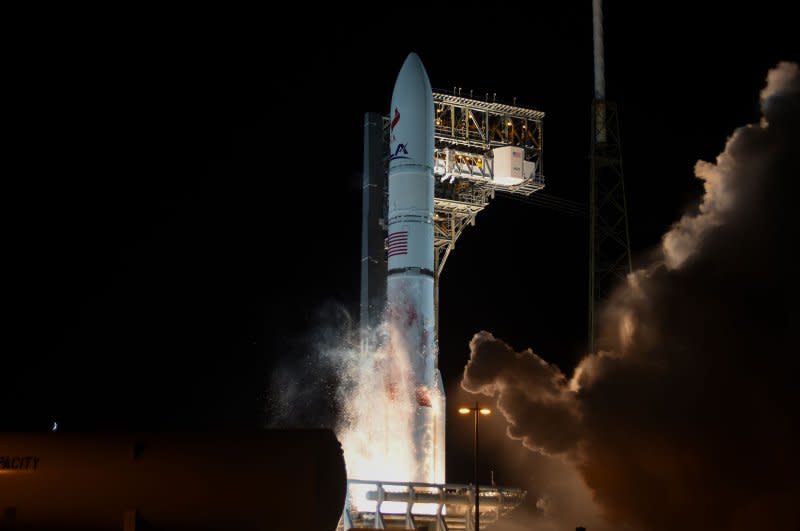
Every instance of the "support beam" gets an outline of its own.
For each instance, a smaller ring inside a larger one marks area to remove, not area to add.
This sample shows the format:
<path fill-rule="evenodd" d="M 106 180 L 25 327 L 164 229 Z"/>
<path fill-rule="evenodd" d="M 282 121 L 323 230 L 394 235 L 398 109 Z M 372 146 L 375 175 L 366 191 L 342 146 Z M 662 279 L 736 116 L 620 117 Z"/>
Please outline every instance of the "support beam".
<path fill-rule="evenodd" d="M 366 113 L 364 125 L 364 155 L 362 189 L 362 233 L 360 322 L 362 334 L 361 341 L 362 352 L 374 347 L 368 344 L 369 338 L 369 331 L 379 324 L 385 307 L 387 266 L 384 247 L 385 235 L 385 194 L 386 172 L 385 163 L 388 145 L 384 137 L 384 119 L 380 113 Z"/>

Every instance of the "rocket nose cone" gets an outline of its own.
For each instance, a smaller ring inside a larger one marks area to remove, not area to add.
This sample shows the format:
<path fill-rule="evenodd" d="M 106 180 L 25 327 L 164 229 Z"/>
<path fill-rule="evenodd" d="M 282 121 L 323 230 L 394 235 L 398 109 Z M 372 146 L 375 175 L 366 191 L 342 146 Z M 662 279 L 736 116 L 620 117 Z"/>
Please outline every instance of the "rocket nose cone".
<path fill-rule="evenodd" d="M 397 97 L 399 93 L 405 93 L 407 94 L 422 90 L 426 93 L 431 93 L 431 87 L 429 78 L 420 58 L 417 54 L 412 52 L 408 55 L 403 64 L 397 77 L 393 93 L 393 100 Z"/>
<path fill-rule="evenodd" d="M 427 74 L 420 58 L 416 53 L 411 52 L 405 60 L 401 68 L 398 78 L 409 78 L 420 79 L 427 78 Z"/>
<path fill-rule="evenodd" d="M 415 52 L 411 52 L 407 57 L 404 62 L 403 67 L 409 66 L 413 65 L 422 68 L 422 62 L 419 56 Z"/>
<path fill-rule="evenodd" d="M 424 67 L 418 55 L 411 52 L 405 60 L 397 77 L 392 95 L 390 115 L 391 122 L 390 131 L 390 168 L 415 165 L 433 169 L 433 153 L 434 137 L 433 133 L 434 113 L 432 92 L 430 82 Z"/>

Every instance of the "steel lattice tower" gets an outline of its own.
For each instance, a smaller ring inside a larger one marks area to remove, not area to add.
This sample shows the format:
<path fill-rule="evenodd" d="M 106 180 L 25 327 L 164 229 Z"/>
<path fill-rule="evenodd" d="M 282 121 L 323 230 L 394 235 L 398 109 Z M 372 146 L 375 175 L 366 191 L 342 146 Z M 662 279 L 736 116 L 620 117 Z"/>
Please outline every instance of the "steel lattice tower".
<path fill-rule="evenodd" d="M 608 296 L 615 285 L 625 278 L 632 269 L 618 116 L 615 103 L 605 100 L 605 89 L 603 47 L 602 8 L 601 0 L 593 0 L 594 67 L 595 71 L 595 97 L 592 107 L 591 165 L 589 206 L 590 224 L 590 255 L 588 342 L 589 352 L 594 352 L 597 339 L 596 322 L 600 305 Z"/>

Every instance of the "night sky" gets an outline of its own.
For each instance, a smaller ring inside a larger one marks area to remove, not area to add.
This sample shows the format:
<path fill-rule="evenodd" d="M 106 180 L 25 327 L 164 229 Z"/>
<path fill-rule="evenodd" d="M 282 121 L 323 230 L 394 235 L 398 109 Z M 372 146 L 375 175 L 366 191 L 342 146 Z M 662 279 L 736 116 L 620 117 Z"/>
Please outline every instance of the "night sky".
<path fill-rule="evenodd" d="M 489 93 L 544 111 L 544 163 L 547 193 L 585 204 L 588 195 L 589 113 L 592 94 L 591 2 L 526 3 L 524 8 L 496 3 L 415 9 L 403 4 L 347 15 L 343 6 L 289 8 L 286 13 L 205 12 L 66 14 L 30 20 L 13 56 L 7 121 L 5 294 L 7 323 L 0 373 L 0 429 L 48 430 L 55 420 L 63 430 L 256 428 L 269 424 L 268 387 L 276 367 L 305 357 L 309 336 L 340 319 L 337 305 L 357 315 L 360 266 L 362 127 L 364 111 L 387 111 L 395 77 L 408 51 L 418 52 L 435 88 Z M 782 60 L 798 60 L 800 48 L 788 9 L 777 2 L 760 2 L 736 9 L 729 3 L 610 3 L 605 7 L 607 94 L 619 107 L 634 264 L 644 262 L 663 234 L 703 193 L 692 169 L 698 159 L 713 161 L 735 128 L 759 119 L 758 97 L 768 70 Z M 446 387 L 454 393 L 468 356 L 472 334 L 487 329 L 519 350 L 529 347 L 568 373 L 586 352 L 588 225 L 585 219 L 497 198 L 462 236 L 444 271 L 441 285 L 440 362 Z M 450 478 L 467 481 L 469 448 L 451 447 Z M 465 431 L 451 418 L 451 441 Z"/>

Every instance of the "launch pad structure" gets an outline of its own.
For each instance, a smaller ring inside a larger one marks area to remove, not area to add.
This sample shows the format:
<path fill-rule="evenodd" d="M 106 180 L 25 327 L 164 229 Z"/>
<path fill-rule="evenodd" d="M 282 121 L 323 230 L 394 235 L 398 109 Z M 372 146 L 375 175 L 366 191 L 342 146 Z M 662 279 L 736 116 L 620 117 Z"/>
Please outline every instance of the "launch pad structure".
<path fill-rule="evenodd" d="M 434 485 L 414 483 L 349 480 L 347 487 L 348 495 L 340 527 L 344 531 L 361 528 L 376 529 L 425 529 L 440 531 L 475 531 L 474 520 L 474 490 L 472 485 L 461 484 Z M 503 518 L 523 501 L 526 494 L 524 490 L 492 486 L 482 488 L 480 492 L 480 503 L 481 521 L 489 526 Z M 354 486 L 367 489 L 366 496 L 375 506 L 366 511 L 352 510 L 349 493 Z M 418 506 L 425 507 L 422 511 L 414 510 Z M 385 510 L 384 505 L 391 507 Z"/>
<path fill-rule="evenodd" d="M 498 102 L 487 94 L 484 100 L 462 97 L 460 89 L 451 92 L 433 91 L 434 117 L 434 207 L 433 220 L 434 272 L 434 336 L 438 337 L 439 281 L 446 263 L 466 227 L 475 225 L 477 215 L 487 207 L 498 191 L 526 198 L 544 187 L 542 150 L 544 113 L 534 109 Z M 445 400 L 442 392 L 441 418 L 436 419 L 434 464 L 436 483 L 392 483 L 372 478 L 350 478 L 348 482 L 348 498 L 341 524 L 343 530 L 360 527 L 384 528 L 416 526 L 418 521 L 437 531 L 460 529 L 471 530 L 475 506 L 474 486 L 446 484 L 444 474 Z M 362 353 L 377 347 L 369 343 L 374 335 L 369 332 L 379 326 L 384 317 L 387 302 L 388 242 L 388 200 L 389 148 L 392 125 L 390 118 L 379 113 L 366 113 L 364 130 L 364 153 L 360 316 Z M 480 491 L 481 516 L 487 523 L 500 518 L 523 501 L 525 494 L 524 490 L 481 486 Z M 374 503 L 367 511 L 350 504 L 352 489 L 364 489 L 371 484 L 367 496 Z M 436 379 L 441 383 L 441 374 L 436 366 Z"/>
<path fill-rule="evenodd" d="M 451 93 L 434 90 L 435 122 L 434 174 L 436 179 L 434 194 L 434 251 L 435 308 L 438 332 L 438 292 L 439 280 L 445 264 L 465 228 L 475 225 L 477 215 L 488 205 L 498 191 L 521 196 L 528 196 L 544 187 L 542 157 L 544 112 L 514 105 L 475 99 L 463 97 L 455 90 Z M 360 317 L 363 329 L 378 326 L 385 308 L 387 261 L 386 241 L 389 116 L 368 112 L 365 116 L 364 154 Z M 366 336 L 362 341 L 362 348 L 369 348 Z"/>

